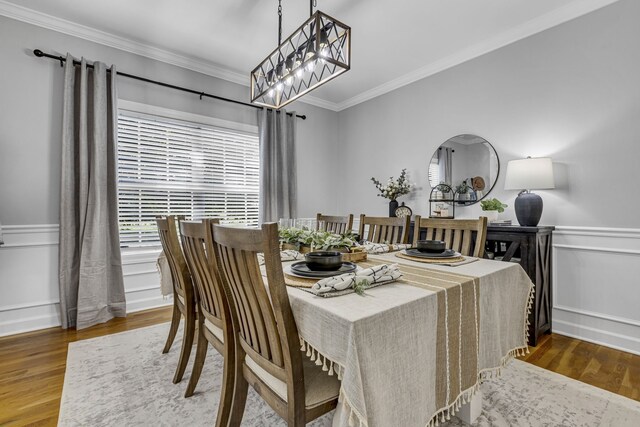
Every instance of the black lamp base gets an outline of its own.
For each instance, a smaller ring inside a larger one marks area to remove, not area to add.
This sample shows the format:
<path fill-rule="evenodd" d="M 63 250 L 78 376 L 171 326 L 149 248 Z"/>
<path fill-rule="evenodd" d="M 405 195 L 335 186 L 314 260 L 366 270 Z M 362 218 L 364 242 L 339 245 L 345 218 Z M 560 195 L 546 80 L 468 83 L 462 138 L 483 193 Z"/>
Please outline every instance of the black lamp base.
<path fill-rule="evenodd" d="M 521 226 L 537 226 L 541 218 L 543 207 L 543 203 L 542 199 L 539 195 L 532 193 L 521 193 L 516 199 L 514 204 L 517 220 Z"/>

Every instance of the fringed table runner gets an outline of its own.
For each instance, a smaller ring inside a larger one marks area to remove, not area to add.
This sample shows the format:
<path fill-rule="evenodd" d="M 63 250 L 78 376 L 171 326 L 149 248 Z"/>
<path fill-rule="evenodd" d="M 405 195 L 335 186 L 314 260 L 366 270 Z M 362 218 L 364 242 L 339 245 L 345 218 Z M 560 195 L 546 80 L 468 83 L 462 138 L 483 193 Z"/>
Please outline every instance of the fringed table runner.
<path fill-rule="evenodd" d="M 518 264 L 482 260 L 453 269 L 400 260 L 391 253 L 374 257 L 359 266 L 366 267 L 382 263 L 399 262 L 403 277 L 396 282 L 365 292 L 364 296 L 353 294 L 327 299 L 319 298 L 295 288 L 289 288 L 290 300 L 301 338 L 301 349 L 330 375 L 337 375 L 341 380 L 341 407 L 336 413 L 337 426 L 417 426 L 436 425 L 449 418 L 473 396 L 482 377 L 495 373 L 512 357 L 526 350 L 526 321 L 532 288 L 529 278 Z"/>

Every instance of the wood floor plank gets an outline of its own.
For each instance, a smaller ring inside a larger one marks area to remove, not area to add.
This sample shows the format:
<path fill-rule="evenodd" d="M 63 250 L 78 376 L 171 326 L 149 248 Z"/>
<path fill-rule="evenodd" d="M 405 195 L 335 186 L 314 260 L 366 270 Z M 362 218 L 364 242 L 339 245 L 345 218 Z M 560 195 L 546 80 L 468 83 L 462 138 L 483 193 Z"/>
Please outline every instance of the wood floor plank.
<path fill-rule="evenodd" d="M 80 331 L 54 328 L 7 337 L 0 338 L 0 426 L 56 426 L 66 366 L 67 349 L 70 342 L 126 331 L 170 321 L 172 308 L 168 307 L 130 314 L 127 318 L 114 319 L 110 322 Z M 530 353 L 520 359 L 541 367 L 636 400 L 640 402 L 640 356 L 555 334 L 542 336 L 537 347 L 530 349 Z"/>

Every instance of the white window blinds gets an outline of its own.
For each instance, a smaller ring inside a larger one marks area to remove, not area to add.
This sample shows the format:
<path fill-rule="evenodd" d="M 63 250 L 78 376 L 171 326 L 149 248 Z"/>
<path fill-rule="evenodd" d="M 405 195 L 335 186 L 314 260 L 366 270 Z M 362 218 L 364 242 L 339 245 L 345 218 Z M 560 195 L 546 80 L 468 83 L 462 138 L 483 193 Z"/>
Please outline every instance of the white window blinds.
<path fill-rule="evenodd" d="M 433 158 L 429 164 L 428 177 L 430 183 L 440 183 L 441 181 L 440 179 L 439 166 L 437 158 Z"/>
<path fill-rule="evenodd" d="M 121 247 L 135 247 L 160 246 L 155 220 L 156 215 L 183 215 L 188 219 L 198 219 L 206 217 L 216 217 L 227 223 L 239 223 L 258 226 L 259 170 L 259 145 L 257 135 L 213 126 L 121 111 L 118 118 L 118 155 L 119 223 Z"/>

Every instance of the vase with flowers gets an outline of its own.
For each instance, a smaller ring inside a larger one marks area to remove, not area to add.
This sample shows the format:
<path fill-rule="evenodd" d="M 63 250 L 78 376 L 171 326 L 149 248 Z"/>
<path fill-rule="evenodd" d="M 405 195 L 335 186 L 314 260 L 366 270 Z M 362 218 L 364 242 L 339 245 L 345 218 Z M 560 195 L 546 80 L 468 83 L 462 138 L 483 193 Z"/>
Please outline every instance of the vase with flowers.
<path fill-rule="evenodd" d="M 409 183 L 407 176 L 406 168 L 401 171 L 400 176 L 395 180 L 393 176 L 389 178 L 385 185 L 374 177 L 371 178 L 371 179 L 379 193 L 378 196 L 391 200 L 389 202 L 389 217 L 395 217 L 395 211 L 398 206 L 397 198 L 410 192 L 412 187 L 411 183 Z"/>

